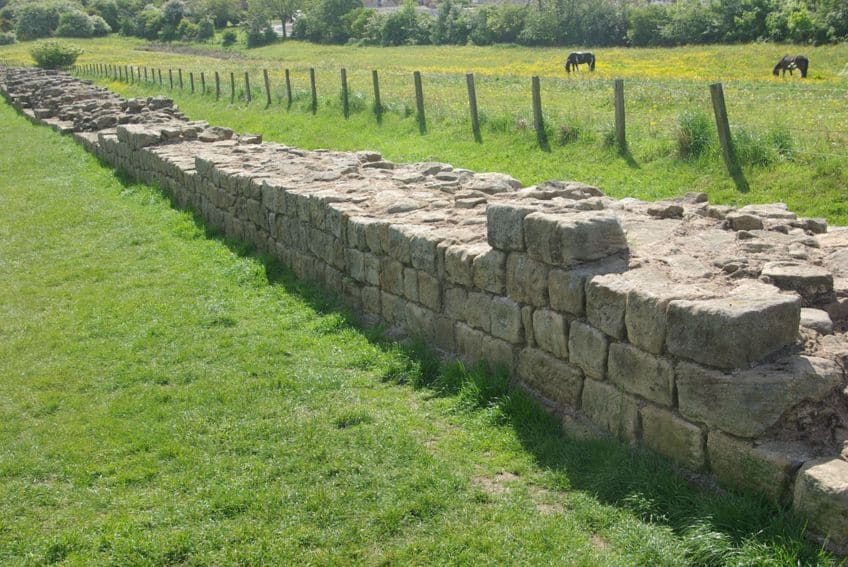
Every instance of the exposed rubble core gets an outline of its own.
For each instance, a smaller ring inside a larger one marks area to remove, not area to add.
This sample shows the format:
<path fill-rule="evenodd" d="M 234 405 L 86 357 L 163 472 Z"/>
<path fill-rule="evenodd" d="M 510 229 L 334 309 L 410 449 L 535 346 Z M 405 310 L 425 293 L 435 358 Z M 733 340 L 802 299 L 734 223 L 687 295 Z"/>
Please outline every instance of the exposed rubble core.
<path fill-rule="evenodd" d="M 0 90 L 24 115 L 70 135 L 107 163 L 168 191 L 179 205 L 199 211 L 207 223 L 280 258 L 294 272 L 339 293 L 357 310 L 470 362 L 483 359 L 506 367 L 519 382 L 562 413 L 565 423 L 580 422 L 664 454 L 690 470 L 710 472 L 727 485 L 757 491 L 775 500 L 791 502 L 835 551 L 848 552 L 848 337 L 848 229 L 831 227 L 822 219 L 799 218 L 782 204 L 731 207 L 710 204 L 703 193 L 658 203 L 612 199 L 581 183 L 552 181 L 527 188 L 503 173 L 480 174 L 441 163 L 393 164 L 374 152 L 304 151 L 184 118 L 168 98 L 122 99 L 103 89 L 61 73 L 0 67 Z"/>

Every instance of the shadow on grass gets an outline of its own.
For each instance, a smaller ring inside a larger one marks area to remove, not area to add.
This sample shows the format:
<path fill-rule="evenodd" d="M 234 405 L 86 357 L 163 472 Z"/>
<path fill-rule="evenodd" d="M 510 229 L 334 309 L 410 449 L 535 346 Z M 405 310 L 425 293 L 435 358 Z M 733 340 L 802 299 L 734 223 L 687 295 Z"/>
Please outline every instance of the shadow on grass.
<path fill-rule="evenodd" d="M 830 556 L 804 538 L 804 522 L 784 506 L 778 506 L 753 495 L 728 492 L 690 480 L 668 460 L 647 450 L 635 450 L 626 444 L 612 439 L 587 440 L 574 438 L 524 390 L 514 384 L 504 370 L 492 371 L 480 364 L 469 370 L 459 363 L 445 363 L 420 340 L 394 341 L 387 336 L 384 327 L 362 324 L 337 296 L 322 290 L 319 283 L 299 279 L 274 257 L 257 251 L 254 246 L 227 238 L 222 232 L 212 229 L 192 210 L 179 207 L 167 192 L 156 186 L 156 191 L 175 208 L 189 212 L 196 227 L 202 234 L 223 244 L 236 255 L 256 259 L 263 265 L 268 284 L 298 297 L 319 315 L 334 315 L 336 319 L 329 333 L 355 328 L 382 351 L 393 354 L 381 379 L 429 391 L 433 397 L 454 397 L 462 410 L 472 412 L 485 409 L 500 425 L 512 428 L 523 445 L 542 469 L 554 473 L 567 487 L 589 494 L 600 502 L 628 511 L 643 521 L 670 528 L 680 539 L 687 561 L 694 565 L 757 564 L 819 564 L 836 563 Z M 123 186 L 139 185 L 128 174 L 121 172 L 114 174 Z"/>

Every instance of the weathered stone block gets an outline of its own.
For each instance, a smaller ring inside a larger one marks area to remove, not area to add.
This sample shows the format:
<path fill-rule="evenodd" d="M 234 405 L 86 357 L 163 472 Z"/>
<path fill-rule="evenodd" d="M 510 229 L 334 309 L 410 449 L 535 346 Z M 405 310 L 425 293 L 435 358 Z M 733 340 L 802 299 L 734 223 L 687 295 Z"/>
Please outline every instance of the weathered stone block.
<path fill-rule="evenodd" d="M 478 288 L 496 294 L 504 294 L 506 287 L 506 254 L 496 249 L 489 249 L 489 250 L 475 257 L 472 263 L 473 275 L 473 283 Z"/>
<path fill-rule="evenodd" d="M 484 252 L 489 248 L 484 245 L 454 245 L 448 247 L 445 251 L 445 268 L 447 277 L 449 281 L 468 287 L 473 287 L 473 262 L 477 255 Z"/>
<path fill-rule="evenodd" d="M 530 348 L 524 348 L 519 354 L 517 373 L 520 380 L 527 386 L 547 398 L 568 407 L 579 407 L 582 389 L 583 377 L 579 369 L 541 350 Z"/>
<path fill-rule="evenodd" d="M 398 295 L 402 295 L 404 291 L 403 276 L 403 265 L 399 262 L 390 258 L 384 258 L 381 263 L 380 278 L 380 287 L 386 291 Z"/>
<path fill-rule="evenodd" d="M 639 431 L 639 416 L 638 405 L 635 399 L 622 392 L 617 388 L 610 384 L 591 379 L 585 379 L 582 394 L 582 411 L 596 424 L 607 431 L 620 438 L 634 441 L 638 439 Z"/>
<path fill-rule="evenodd" d="M 686 299 L 709 298 L 713 296 L 693 286 L 679 285 L 666 281 L 662 276 L 646 273 L 639 281 L 634 283 L 627 296 L 625 319 L 628 340 L 642 349 L 655 354 L 661 354 L 665 343 L 667 324 L 667 309 L 670 302 L 676 299 Z"/>
<path fill-rule="evenodd" d="M 381 295 L 382 317 L 390 324 L 402 327 L 406 327 L 406 301 L 402 298 L 390 293 L 382 292 Z"/>
<path fill-rule="evenodd" d="M 544 263 L 538 262 L 521 253 L 511 253 L 507 260 L 507 294 L 516 301 L 536 306 L 546 306 L 548 302 L 547 286 L 548 268 Z"/>
<path fill-rule="evenodd" d="M 585 311 L 585 289 L 586 281 L 592 275 L 584 271 L 553 269 L 549 272 L 548 282 L 551 307 L 559 311 L 573 314 L 581 317 Z"/>
<path fill-rule="evenodd" d="M 388 229 L 388 247 L 387 251 L 389 255 L 396 260 L 406 265 L 411 265 L 411 242 L 414 233 L 410 227 L 403 225 L 391 225 Z"/>
<path fill-rule="evenodd" d="M 486 210 L 487 218 L 487 239 L 490 246 L 503 251 L 521 251 L 525 249 L 524 241 L 523 220 L 526 215 L 535 211 L 535 208 L 527 206 L 519 206 L 512 204 L 489 203 Z"/>
<path fill-rule="evenodd" d="M 439 280 L 433 276 L 422 271 L 418 273 L 418 289 L 419 301 L 428 308 L 438 312 L 442 310 L 441 293 L 441 286 Z"/>
<path fill-rule="evenodd" d="M 492 305 L 492 296 L 486 293 L 474 292 L 468 293 L 465 311 L 466 316 L 465 320 L 473 327 L 489 332 L 491 329 Z"/>
<path fill-rule="evenodd" d="M 499 296 L 495 296 L 491 302 L 491 332 L 494 336 L 515 344 L 523 342 L 523 330 L 520 305 L 508 298 Z"/>
<path fill-rule="evenodd" d="M 848 462 L 835 458 L 823 458 L 808 462 L 800 469 L 795 483 L 793 505 L 794 510 L 808 519 L 808 527 L 814 532 L 827 539 L 834 550 L 844 554 L 848 549 Z"/>
<path fill-rule="evenodd" d="M 357 250 L 350 248 L 345 250 L 347 269 L 347 273 L 355 280 L 361 282 L 365 282 L 365 274 L 363 253 Z"/>
<path fill-rule="evenodd" d="M 467 321 L 467 305 L 468 293 L 463 287 L 450 287 L 445 290 L 445 306 L 444 311 L 447 316 L 458 321 Z"/>
<path fill-rule="evenodd" d="M 421 338 L 428 341 L 432 341 L 435 337 L 435 326 L 436 314 L 429 310 L 409 301 L 406 305 L 406 323 L 407 329 L 410 335 Z"/>
<path fill-rule="evenodd" d="M 797 297 L 778 294 L 747 293 L 706 300 L 674 300 L 669 303 L 667 317 L 667 348 L 670 353 L 708 365 L 726 369 L 746 367 L 794 341 L 798 333 L 800 318 L 800 303 Z"/>
<path fill-rule="evenodd" d="M 427 231 L 423 231 L 419 228 L 414 234 L 411 239 L 411 260 L 413 267 L 433 275 L 437 275 L 437 270 L 439 250 L 437 246 L 440 240 Z"/>
<path fill-rule="evenodd" d="M 404 296 L 408 299 L 415 302 L 419 301 L 418 278 L 418 272 L 412 268 L 405 268 L 403 272 L 404 284 Z"/>
<path fill-rule="evenodd" d="M 606 371 L 608 352 L 608 339 L 606 335 L 587 324 L 580 321 L 571 321 L 568 346 L 570 362 L 580 367 L 586 375 L 597 380 L 603 380 L 606 375 Z"/>
<path fill-rule="evenodd" d="M 609 213 L 588 212 L 556 215 L 536 212 L 525 216 L 524 221 L 525 242 L 528 254 L 533 258 L 553 265 L 566 266 L 597 260 L 627 250 L 626 236 L 617 218 Z"/>
<path fill-rule="evenodd" d="M 533 314 L 533 329 L 535 340 L 539 348 L 549 352 L 557 357 L 565 359 L 568 358 L 568 330 L 566 326 L 568 322 L 560 313 L 547 309 L 537 309 Z"/>
<path fill-rule="evenodd" d="M 621 340 L 625 339 L 625 317 L 627 296 L 631 288 L 631 282 L 618 274 L 594 276 L 588 283 L 586 295 L 586 312 L 589 323 L 596 328 L 613 337 Z"/>
<path fill-rule="evenodd" d="M 533 325 L 533 306 L 522 306 L 522 324 L 524 329 L 525 341 L 527 346 L 534 347 L 536 346 Z"/>
<path fill-rule="evenodd" d="M 514 353 L 514 349 L 513 345 L 506 341 L 486 335 L 482 341 L 482 353 L 483 359 L 487 361 L 492 370 L 503 368 L 511 375 L 515 372 Z"/>
<path fill-rule="evenodd" d="M 447 317 L 437 316 L 434 323 L 435 331 L 434 343 L 437 348 L 449 353 L 456 352 L 455 331 L 455 321 Z"/>
<path fill-rule="evenodd" d="M 819 401 L 840 384 L 842 377 L 841 370 L 834 362 L 820 358 L 804 356 L 793 356 L 778 362 L 731 374 L 726 374 L 694 364 L 682 362 L 677 367 L 677 388 L 680 413 L 688 419 L 703 423 L 739 437 L 751 438 L 759 436 L 778 421 L 784 412 L 804 401 Z"/>
<path fill-rule="evenodd" d="M 705 466 L 704 435 L 700 428 L 676 416 L 669 410 L 649 405 L 641 409 L 642 439 L 646 446 L 657 452 L 666 456 L 692 470 L 700 470 Z"/>
<path fill-rule="evenodd" d="M 467 364 L 474 364 L 482 358 L 482 345 L 485 334 L 483 332 L 474 329 L 463 323 L 456 323 L 455 328 L 455 337 L 457 352 Z"/>
<path fill-rule="evenodd" d="M 389 223 L 386 221 L 382 221 L 375 219 L 370 219 L 370 222 L 363 219 L 360 220 L 365 223 L 365 230 L 366 242 L 371 252 L 376 255 L 388 254 L 388 239 Z"/>
<path fill-rule="evenodd" d="M 778 288 L 797 292 L 809 306 L 820 302 L 832 300 L 834 288 L 833 276 L 827 269 L 809 264 L 781 261 L 783 262 L 769 262 L 763 266 L 761 275 L 770 278 Z"/>
<path fill-rule="evenodd" d="M 742 487 L 765 496 L 774 502 L 780 502 L 789 490 L 789 483 L 795 473 L 805 461 L 813 457 L 811 449 L 802 443 L 773 441 L 755 446 L 752 442 L 735 438 L 717 431 L 709 431 L 707 443 L 710 466 L 719 481 L 729 487 Z"/>
<path fill-rule="evenodd" d="M 629 392 L 643 397 L 660 405 L 673 406 L 674 370 L 672 364 L 667 360 L 641 350 L 628 344 L 620 343 L 610 344 L 609 350 L 608 373 L 610 380 Z"/>

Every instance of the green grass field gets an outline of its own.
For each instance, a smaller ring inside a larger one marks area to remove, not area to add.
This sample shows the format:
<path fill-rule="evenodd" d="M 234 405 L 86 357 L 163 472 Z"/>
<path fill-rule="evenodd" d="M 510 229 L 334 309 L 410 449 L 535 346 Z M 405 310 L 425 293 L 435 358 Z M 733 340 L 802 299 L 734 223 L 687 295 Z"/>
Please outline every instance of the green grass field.
<path fill-rule="evenodd" d="M 514 564 L 621 565 L 772 565 L 827 564 L 833 560 L 802 538 L 802 523 L 781 509 L 754 498 L 694 488 L 661 459 L 615 443 L 565 439 L 550 418 L 502 379 L 454 367 L 442 368 L 427 354 L 383 342 L 378 331 L 357 329 L 332 300 L 275 265 L 206 232 L 191 214 L 174 210 L 160 191 L 119 178 L 67 138 L 30 124 L 0 102 L 0 147 L 0 182 L 0 565 Z"/>
<path fill-rule="evenodd" d="M 653 200 L 693 191 L 706 191 L 714 202 L 737 204 L 783 200 L 802 215 L 827 217 L 831 223 L 848 224 L 848 208 L 844 189 L 848 181 L 848 111 L 844 102 L 848 91 L 848 44 L 815 47 L 760 44 L 741 46 L 703 46 L 668 49 L 597 49 L 597 73 L 579 72 L 566 77 L 561 65 L 569 49 L 559 48 L 414 46 L 397 48 L 321 46 L 291 41 L 253 50 L 220 48 L 213 44 L 151 51 L 145 42 L 115 37 L 92 40 L 68 40 L 87 50 L 78 62 L 144 66 L 163 69 L 164 84 L 131 85 L 100 79 L 102 83 L 127 96 L 163 93 L 174 98 L 188 116 L 264 135 L 266 139 L 309 148 L 376 149 L 395 161 L 438 160 L 477 170 L 508 172 L 527 184 L 553 179 L 573 179 L 595 184 L 614 197 L 631 196 Z M 724 84 L 729 114 L 751 192 L 740 193 L 727 174 L 716 145 L 708 85 L 715 80 Z M 709 117 L 711 145 L 701 158 L 681 159 L 677 150 L 679 115 L 695 110 Z M 623 157 L 606 143 L 614 127 L 612 79 L 624 77 L 630 155 Z M 539 149 L 532 127 L 529 78 L 536 73 L 542 77 L 542 99 L 552 147 L 547 152 Z M 809 80 L 772 78 L 771 67 L 784 53 L 805 52 L 812 61 Z M 473 141 L 467 107 L 465 72 L 476 73 L 483 143 Z M 429 131 L 420 136 L 415 118 L 412 71 L 422 71 Z M 189 73 L 194 73 L 198 93 L 202 71 L 211 94 L 215 70 L 222 76 L 222 100 L 189 92 Z M 382 102 L 388 109 L 380 125 L 373 116 L 372 68 L 380 71 Z M 346 67 L 351 91 L 352 115 L 346 121 L 341 113 L 339 71 Z M 28 44 L 0 47 L 0 61 L 29 64 Z M 317 114 L 310 114 L 308 67 L 315 67 L 320 101 Z M 184 89 L 169 90 L 167 69 L 184 69 Z M 271 108 L 265 108 L 261 69 L 269 69 L 273 96 Z M 250 72 L 254 100 L 249 106 L 242 101 L 244 71 Z M 287 108 L 283 69 L 290 68 L 294 102 Z M 236 104 L 230 104 L 230 72 L 236 76 Z"/>

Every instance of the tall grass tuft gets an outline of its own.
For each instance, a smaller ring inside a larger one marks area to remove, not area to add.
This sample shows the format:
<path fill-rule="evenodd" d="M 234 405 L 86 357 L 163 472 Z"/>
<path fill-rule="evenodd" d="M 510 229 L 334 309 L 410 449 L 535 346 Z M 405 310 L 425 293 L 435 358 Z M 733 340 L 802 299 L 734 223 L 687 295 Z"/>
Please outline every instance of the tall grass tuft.
<path fill-rule="evenodd" d="M 694 159 L 703 155 L 714 146 L 715 138 L 712 124 L 706 113 L 701 110 L 686 110 L 678 116 L 678 124 L 676 134 L 678 155 L 684 159 Z"/>

